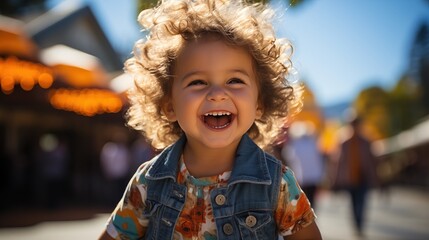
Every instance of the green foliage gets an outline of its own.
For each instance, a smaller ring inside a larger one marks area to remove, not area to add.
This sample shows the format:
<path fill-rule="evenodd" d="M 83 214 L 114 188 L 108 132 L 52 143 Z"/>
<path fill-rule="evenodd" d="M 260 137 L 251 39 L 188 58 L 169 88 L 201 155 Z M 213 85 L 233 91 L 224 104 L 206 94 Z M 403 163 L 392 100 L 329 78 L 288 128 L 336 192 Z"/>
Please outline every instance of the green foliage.
<path fill-rule="evenodd" d="M 158 0 L 137 0 L 137 15 L 143 10 L 151 8 L 157 6 Z"/>
<path fill-rule="evenodd" d="M 306 1 L 304 0 L 292 0 L 290 1 L 291 7 L 295 7 L 303 3 L 304 2 Z"/>
<path fill-rule="evenodd" d="M 370 134 L 374 139 L 378 139 L 386 137 L 390 135 L 389 116 L 389 97 L 387 92 L 382 88 L 377 86 L 373 86 L 363 90 L 358 96 L 354 103 L 354 106 L 357 112 L 358 116 L 360 116 L 368 127 Z"/>
<path fill-rule="evenodd" d="M 416 124 L 424 115 L 423 107 L 421 103 L 421 86 L 406 75 L 398 80 L 396 85 L 391 90 L 387 91 L 377 86 L 367 88 L 361 91 L 354 103 L 357 112 L 370 127 L 377 137 L 390 137 L 410 128 Z"/>
<path fill-rule="evenodd" d="M 294 7 L 299 5 L 306 0 L 282 0 L 290 4 L 291 7 Z M 255 3 L 259 3 L 266 4 L 270 2 L 270 0 L 248 0 L 248 2 Z"/>
<path fill-rule="evenodd" d="M 389 96 L 390 102 L 389 107 L 391 127 L 390 133 L 394 135 L 412 127 L 424 114 L 420 99 L 421 93 L 421 89 L 419 85 L 414 81 L 408 77 L 404 76 L 399 80 L 394 88 L 389 92 Z"/>
<path fill-rule="evenodd" d="M 259 3 L 266 4 L 270 1 L 268 0 L 249 0 L 246 2 L 255 3 Z"/>

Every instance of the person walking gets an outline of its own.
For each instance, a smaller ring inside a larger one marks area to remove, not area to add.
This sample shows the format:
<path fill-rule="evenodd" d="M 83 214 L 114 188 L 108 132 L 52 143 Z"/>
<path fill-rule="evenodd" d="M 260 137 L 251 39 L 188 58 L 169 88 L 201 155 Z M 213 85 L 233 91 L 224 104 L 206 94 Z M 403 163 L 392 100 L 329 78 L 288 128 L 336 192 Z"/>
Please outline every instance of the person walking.
<path fill-rule="evenodd" d="M 324 177 L 324 164 L 322 155 L 318 147 L 317 138 L 314 133 L 314 127 L 310 122 L 302 121 L 298 121 L 291 124 L 289 131 L 289 137 L 282 150 L 282 156 L 286 161 L 287 165 L 293 170 L 300 185 L 314 209 L 316 205 L 315 197 Z"/>
<path fill-rule="evenodd" d="M 371 143 L 367 138 L 363 136 L 360 130 L 361 120 L 359 117 L 355 117 L 349 122 L 353 131 L 351 137 L 342 143 L 340 149 L 336 178 L 334 184 L 334 188 L 347 191 L 350 195 L 352 206 L 354 222 L 358 235 L 362 235 L 364 226 L 366 201 L 367 195 L 369 189 L 378 185 L 378 181 L 376 171 L 376 160 L 371 150 Z"/>

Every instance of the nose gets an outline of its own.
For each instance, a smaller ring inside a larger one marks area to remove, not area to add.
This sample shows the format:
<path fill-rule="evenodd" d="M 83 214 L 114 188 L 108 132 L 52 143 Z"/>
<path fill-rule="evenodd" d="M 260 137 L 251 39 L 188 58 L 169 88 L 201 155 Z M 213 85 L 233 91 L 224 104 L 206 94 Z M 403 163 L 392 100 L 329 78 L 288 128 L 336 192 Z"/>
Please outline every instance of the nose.
<path fill-rule="evenodd" d="M 212 86 L 210 89 L 210 90 L 207 95 L 207 99 L 210 101 L 222 101 L 227 99 L 228 97 L 227 93 L 226 92 L 222 87 L 218 86 Z"/>

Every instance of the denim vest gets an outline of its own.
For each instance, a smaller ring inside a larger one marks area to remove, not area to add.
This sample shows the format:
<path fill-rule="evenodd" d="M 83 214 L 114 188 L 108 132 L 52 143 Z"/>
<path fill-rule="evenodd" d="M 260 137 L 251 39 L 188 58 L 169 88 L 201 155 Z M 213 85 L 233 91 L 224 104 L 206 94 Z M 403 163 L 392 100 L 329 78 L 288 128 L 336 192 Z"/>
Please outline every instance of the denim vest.
<path fill-rule="evenodd" d="M 248 136 L 244 135 L 241 140 L 237 150 L 234 166 L 230 178 L 226 187 L 213 189 L 210 194 L 212 207 L 217 229 L 217 239 L 221 240 L 254 239 L 277 239 L 278 236 L 274 214 L 276 208 L 281 177 L 281 163 L 273 157 L 267 154 L 254 143 Z M 150 220 L 145 239 L 172 239 L 176 222 L 184 205 L 187 191 L 186 186 L 177 184 L 176 179 L 178 171 L 178 165 L 186 139 L 182 137 L 174 144 L 161 153 L 147 172 L 144 177 L 147 184 L 147 194 L 146 207 L 143 214 Z"/>

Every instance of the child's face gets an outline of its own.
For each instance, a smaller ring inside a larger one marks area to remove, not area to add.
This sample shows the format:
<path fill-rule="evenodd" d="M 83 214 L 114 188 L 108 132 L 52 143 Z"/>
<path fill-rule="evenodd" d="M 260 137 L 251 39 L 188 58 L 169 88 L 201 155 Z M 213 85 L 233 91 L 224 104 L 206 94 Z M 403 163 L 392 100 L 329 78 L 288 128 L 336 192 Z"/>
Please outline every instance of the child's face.
<path fill-rule="evenodd" d="M 172 88 L 172 95 L 171 104 L 166 104 L 164 110 L 170 121 L 177 121 L 185 133 L 189 144 L 195 143 L 199 146 L 210 148 L 221 148 L 237 146 L 243 134 L 247 132 L 256 119 L 261 117 L 262 113 L 258 106 L 258 88 L 251 55 L 245 49 L 228 47 L 222 40 L 204 40 L 204 41 L 189 43 L 181 53 L 176 62 L 174 70 L 174 80 Z"/>

